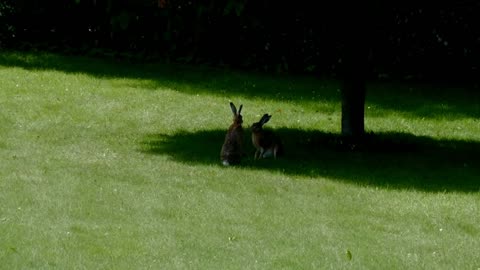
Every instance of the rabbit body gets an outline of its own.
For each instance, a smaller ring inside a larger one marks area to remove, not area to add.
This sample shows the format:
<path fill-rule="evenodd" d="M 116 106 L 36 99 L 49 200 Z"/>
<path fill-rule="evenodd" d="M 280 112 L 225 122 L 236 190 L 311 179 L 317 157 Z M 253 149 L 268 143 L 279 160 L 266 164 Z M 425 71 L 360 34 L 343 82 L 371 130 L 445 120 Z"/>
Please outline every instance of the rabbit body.
<path fill-rule="evenodd" d="M 243 148 L 243 141 L 244 133 L 242 125 L 243 121 L 241 113 L 242 107 L 241 104 L 237 112 L 235 105 L 230 101 L 230 105 L 233 115 L 233 122 L 230 126 L 228 130 L 221 150 L 220 157 L 223 165 L 225 166 L 239 164 L 244 153 Z"/>
<path fill-rule="evenodd" d="M 270 130 L 264 130 L 263 125 L 269 121 L 272 115 L 264 114 L 259 122 L 254 123 L 251 128 L 252 130 L 252 141 L 253 145 L 256 149 L 254 157 L 255 159 L 271 157 L 277 158 L 279 156 L 283 154 L 283 145 L 279 137 L 275 133 Z"/>

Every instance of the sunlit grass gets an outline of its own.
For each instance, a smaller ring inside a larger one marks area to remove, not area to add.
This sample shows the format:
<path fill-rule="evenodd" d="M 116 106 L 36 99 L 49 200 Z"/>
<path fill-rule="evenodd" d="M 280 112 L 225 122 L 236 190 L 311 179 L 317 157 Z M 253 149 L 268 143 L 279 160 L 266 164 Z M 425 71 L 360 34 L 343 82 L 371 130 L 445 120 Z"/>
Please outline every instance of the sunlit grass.
<path fill-rule="evenodd" d="M 259 75 L 191 67 L 126 65 L 81 58 L 13 53 L 4 53 L 0 59 L 0 248 L 1 269 L 63 269 L 344 269 L 476 269 L 480 267 L 478 239 L 480 234 L 479 158 L 472 154 L 480 148 L 479 97 L 474 91 L 458 90 L 451 97 L 420 86 L 410 92 L 397 85 L 379 85 L 368 93 L 366 115 L 366 129 L 398 148 L 348 152 L 336 148 L 332 138 L 340 131 L 340 110 L 338 86 L 335 82 L 306 78 Z M 251 150 L 243 166 L 227 168 L 220 165 L 219 153 L 224 134 L 231 120 L 228 100 L 243 104 L 245 125 L 249 125 L 266 112 L 274 114 L 268 126 L 283 135 L 288 151 L 284 159 L 253 162 Z M 413 148 L 401 152 L 403 144 Z"/>

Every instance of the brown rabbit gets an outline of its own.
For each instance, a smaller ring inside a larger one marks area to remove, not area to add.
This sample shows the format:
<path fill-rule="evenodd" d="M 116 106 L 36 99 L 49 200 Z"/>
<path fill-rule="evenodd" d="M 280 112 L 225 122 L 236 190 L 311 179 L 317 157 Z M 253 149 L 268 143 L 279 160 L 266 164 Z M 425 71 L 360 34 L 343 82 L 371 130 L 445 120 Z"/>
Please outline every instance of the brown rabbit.
<path fill-rule="evenodd" d="M 244 153 L 243 150 L 243 138 L 244 134 L 242 125 L 243 121 L 242 117 L 241 112 L 243 105 L 240 105 L 238 112 L 235 106 L 231 101 L 230 105 L 233 115 L 233 122 L 230 126 L 225 137 L 225 140 L 222 147 L 220 155 L 222 163 L 224 166 L 239 164 Z"/>
<path fill-rule="evenodd" d="M 264 130 L 263 125 L 269 121 L 272 115 L 264 114 L 259 122 L 254 123 L 251 127 L 252 133 L 252 142 L 256 150 L 254 157 L 254 159 L 264 158 L 272 156 L 275 158 L 283 154 L 283 145 L 279 137 L 270 130 Z"/>

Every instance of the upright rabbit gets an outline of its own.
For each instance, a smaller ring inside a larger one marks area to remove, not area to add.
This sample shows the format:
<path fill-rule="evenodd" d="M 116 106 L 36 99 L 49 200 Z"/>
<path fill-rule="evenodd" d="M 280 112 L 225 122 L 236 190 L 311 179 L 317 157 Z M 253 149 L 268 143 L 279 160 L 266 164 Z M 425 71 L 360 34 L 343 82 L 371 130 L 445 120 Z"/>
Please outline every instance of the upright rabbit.
<path fill-rule="evenodd" d="M 256 159 L 269 157 L 273 156 L 275 158 L 283 154 L 283 145 L 279 137 L 274 133 L 270 130 L 264 130 L 263 125 L 267 123 L 270 119 L 272 115 L 264 114 L 259 122 L 254 123 L 251 127 L 252 133 L 252 142 L 256 150 L 254 157 Z"/>
<path fill-rule="evenodd" d="M 243 105 L 240 105 L 238 111 L 234 104 L 230 101 L 230 105 L 233 115 L 233 122 L 230 126 L 225 137 L 225 140 L 222 147 L 220 155 L 222 163 L 224 166 L 239 164 L 244 153 L 243 150 L 243 138 L 244 134 L 242 125 L 243 121 L 242 117 L 241 112 Z"/>

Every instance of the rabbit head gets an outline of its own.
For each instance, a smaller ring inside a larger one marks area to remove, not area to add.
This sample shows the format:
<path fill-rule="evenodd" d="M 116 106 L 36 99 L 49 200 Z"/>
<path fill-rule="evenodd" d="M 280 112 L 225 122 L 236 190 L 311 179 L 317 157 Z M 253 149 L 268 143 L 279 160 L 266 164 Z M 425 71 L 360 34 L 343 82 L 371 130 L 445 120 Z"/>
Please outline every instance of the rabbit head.
<path fill-rule="evenodd" d="M 252 130 L 252 132 L 259 132 L 263 130 L 263 125 L 267 123 L 270 119 L 273 116 L 266 114 L 264 114 L 260 120 L 260 121 L 257 122 L 252 124 L 251 128 Z"/>
<path fill-rule="evenodd" d="M 241 104 L 238 110 L 238 112 L 236 107 L 231 101 L 230 104 L 231 110 L 233 114 L 233 121 L 232 125 L 241 125 L 243 122 L 243 118 L 241 114 L 241 111 L 243 107 L 243 105 Z"/>

